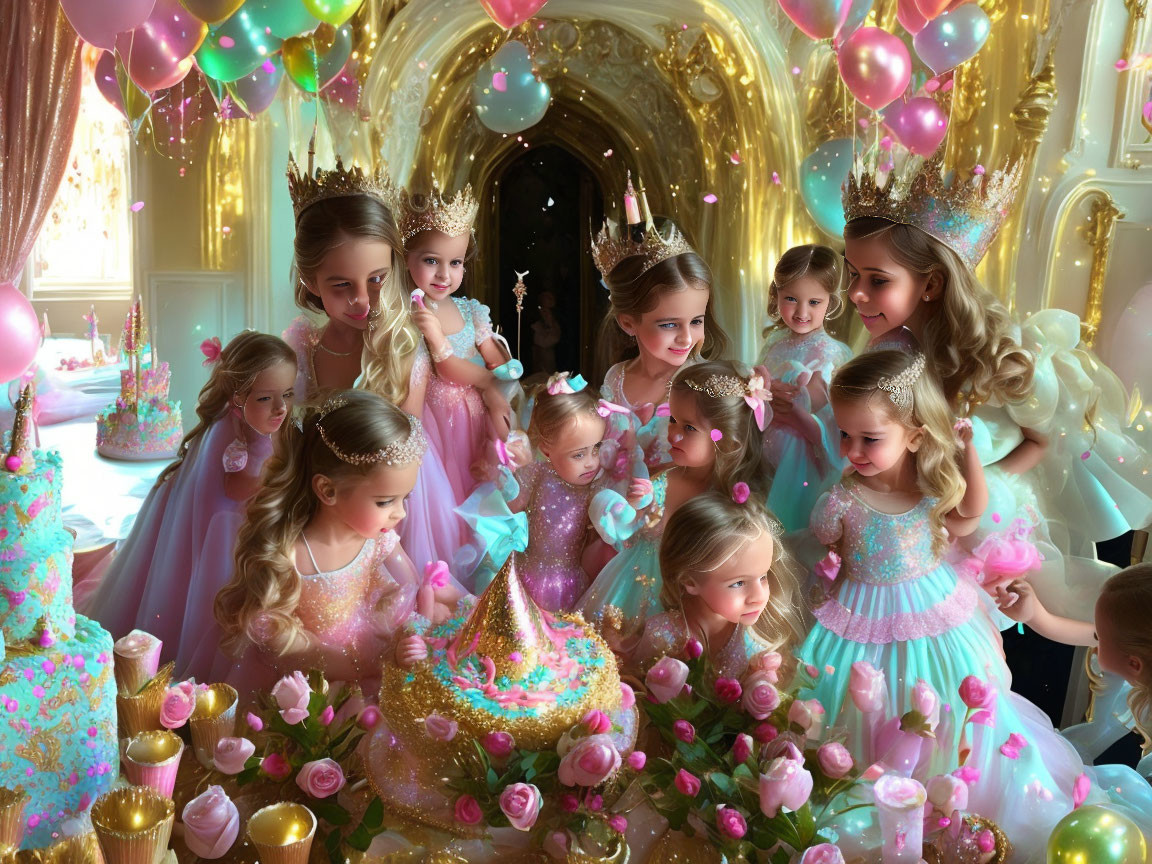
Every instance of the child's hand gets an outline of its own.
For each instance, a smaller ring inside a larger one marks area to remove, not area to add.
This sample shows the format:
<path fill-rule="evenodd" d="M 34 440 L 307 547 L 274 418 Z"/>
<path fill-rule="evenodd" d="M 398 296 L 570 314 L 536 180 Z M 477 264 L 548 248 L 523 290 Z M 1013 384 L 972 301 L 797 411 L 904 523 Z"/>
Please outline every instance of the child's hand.
<path fill-rule="evenodd" d="M 429 348 L 440 348 L 445 340 L 441 323 L 435 314 L 425 307 L 414 305 L 411 311 L 411 316 L 414 323 L 429 344 Z"/>
<path fill-rule="evenodd" d="M 965 448 L 973 441 L 973 425 L 971 420 L 967 418 L 961 418 L 954 424 L 953 428 L 957 435 L 961 448 Z"/>
<path fill-rule="evenodd" d="M 1027 623 L 1031 621 L 1042 607 L 1031 585 L 1026 580 L 1016 580 L 1006 586 L 998 585 L 995 589 L 995 599 L 997 606 L 1002 613 L 1012 620 L 1022 623 Z"/>
<path fill-rule="evenodd" d="M 502 440 L 507 440 L 508 436 L 511 431 L 511 407 L 504 395 L 496 387 L 489 387 L 481 392 L 482 398 L 487 409 L 494 434 Z"/>
<path fill-rule="evenodd" d="M 396 662 L 400 667 L 408 669 L 428 658 L 427 645 L 422 637 L 418 635 L 411 635 L 399 641 L 396 652 Z"/>
<path fill-rule="evenodd" d="M 640 509 L 645 499 L 650 500 L 653 493 L 653 484 L 649 479 L 643 478 L 633 478 L 630 484 L 627 497 L 627 501 L 634 509 Z"/>
<path fill-rule="evenodd" d="M 772 405 L 774 414 L 778 415 L 791 413 L 792 403 L 799 389 L 796 385 L 787 384 L 777 379 L 771 379 L 769 385 L 769 391 L 772 397 Z"/>
<path fill-rule="evenodd" d="M 521 432 L 514 432 L 509 435 L 507 443 L 507 453 L 509 461 L 509 466 L 512 470 L 516 470 L 533 462 L 531 446 L 526 435 Z"/>

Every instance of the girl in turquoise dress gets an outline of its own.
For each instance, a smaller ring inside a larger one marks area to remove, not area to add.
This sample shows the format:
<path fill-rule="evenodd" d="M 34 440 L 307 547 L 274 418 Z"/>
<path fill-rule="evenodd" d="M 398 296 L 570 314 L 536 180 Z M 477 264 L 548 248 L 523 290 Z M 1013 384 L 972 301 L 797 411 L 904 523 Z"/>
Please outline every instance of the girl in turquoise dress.
<path fill-rule="evenodd" d="M 687 500 L 712 488 L 731 490 L 736 483 L 743 482 L 761 501 L 766 494 L 761 434 L 771 417 L 763 374 L 744 375 L 729 361 L 708 361 L 686 366 L 674 377 L 669 396 L 668 443 L 673 466 L 648 480 L 642 462 L 637 461 L 636 470 L 642 474 L 634 479 L 629 494 L 636 506 L 611 488 L 596 493 L 590 506 L 591 521 L 605 542 L 617 549 L 617 554 L 607 563 L 576 606 L 586 619 L 600 627 L 611 647 L 626 655 L 634 648 L 648 618 L 663 610 L 658 549 L 667 519 Z"/>
<path fill-rule="evenodd" d="M 1021 861 L 1043 861 L 1046 840 L 1055 824 L 1072 809 L 1073 785 L 1084 767 L 1072 747 L 1057 734 L 1041 710 L 1010 692 L 1011 680 L 998 637 L 974 580 L 956 571 L 944 557 L 950 538 L 971 534 L 988 499 L 978 452 L 973 448 L 971 427 L 963 421 L 953 426 L 952 414 L 922 355 L 911 357 L 899 351 L 874 351 L 848 362 L 832 379 L 831 400 L 851 473 L 822 497 L 813 515 L 812 529 L 818 540 L 839 551 L 842 564 L 814 614 L 817 621 L 798 653 L 799 660 L 823 671 L 815 684 L 800 695 L 819 699 L 827 711 L 828 726 L 846 729 L 848 748 L 863 765 L 880 758 L 891 769 L 923 780 L 964 766 L 972 780 L 968 810 L 996 822 L 1011 838 Z M 897 717 L 915 709 L 935 737 L 906 736 L 916 748 L 896 762 L 874 733 L 870 717 L 844 697 L 863 662 L 884 674 L 886 704 Z M 982 722 L 966 722 L 962 685 L 972 675 L 997 694 L 985 700 Z"/>
<path fill-rule="evenodd" d="M 789 535 L 806 530 L 815 502 L 840 476 L 844 466 L 839 454 L 839 438 L 827 397 L 827 387 L 834 370 L 853 356 L 848 346 L 830 336 L 824 328 L 825 319 L 834 318 L 843 309 L 841 257 L 826 246 L 806 245 L 790 248 L 777 263 L 769 292 L 768 315 L 775 321 L 765 332 L 766 341 L 759 361 L 772 377 L 774 417 L 764 437 L 767 459 L 774 473 L 767 504 Z"/>

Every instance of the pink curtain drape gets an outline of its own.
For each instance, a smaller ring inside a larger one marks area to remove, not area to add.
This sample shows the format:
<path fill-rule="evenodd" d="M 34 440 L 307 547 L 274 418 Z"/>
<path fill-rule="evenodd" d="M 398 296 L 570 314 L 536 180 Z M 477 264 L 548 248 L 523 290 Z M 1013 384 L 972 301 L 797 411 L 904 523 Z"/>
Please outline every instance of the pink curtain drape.
<path fill-rule="evenodd" d="M 80 39 L 67 20 L 58 0 L 0 0 L 0 97 L 0 283 L 16 282 L 54 199 L 65 170 L 79 108 L 81 81 Z"/>

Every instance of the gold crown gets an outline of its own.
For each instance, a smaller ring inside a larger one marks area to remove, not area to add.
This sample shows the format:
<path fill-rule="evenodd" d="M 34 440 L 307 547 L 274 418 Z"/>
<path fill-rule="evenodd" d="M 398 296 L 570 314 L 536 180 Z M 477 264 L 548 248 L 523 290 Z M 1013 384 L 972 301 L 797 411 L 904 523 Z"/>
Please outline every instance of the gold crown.
<path fill-rule="evenodd" d="M 596 266 L 605 279 L 619 263 L 628 257 L 643 256 L 644 262 L 641 274 L 666 259 L 682 254 L 694 251 L 673 223 L 668 223 L 666 237 L 655 227 L 642 184 L 638 196 L 633 188 L 629 171 L 625 194 L 625 218 L 622 226 L 606 218 L 603 226 L 591 242 L 591 250 Z M 628 199 L 639 204 L 640 223 L 628 223 Z M 633 229 L 642 225 L 642 238 L 637 241 L 632 235 Z"/>
<path fill-rule="evenodd" d="M 328 199 L 364 195 L 374 198 L 385 206 L 391 208 L 395 194 L 394 188 L 383 166 L 370 173 L 356 165 L 346 170 L 339 156 L 334 169 L 312 169 L 313 154 L 310 150 L 309 157 L 309 171 L 302 172 L 290 153 L 287 172 L 290 196 L 293 204 L 294 218 L 298 219 L 302 212 L 319 201 Z"/>
<path fill-rule="evenodd" d="M 841 192 L 846 222 L 860 217 L 873 216 L 919 228 L 949 247 L 972 269 L 980 262 L 1010 211 L 1022 176 L 1023 163 L 1019 160 L 987 176 L 980 165 L 974 170 L 971 180 L 964 182 L 944 171 L 942 150 L 926 161 L 905 151 L 888 153 L 872 147 L 867 154 L 858 154 Z"/>
<path fill-rule="evenodd" d="M 421 231 L 436 230 L 450 237 L 457 237 L 471 231 L 480 206 L 472 193 L 471 185 L 469 184 L 451 199 L 446 199 L 435 185 L 430 194 L 410 193 L 405 190 L 397 190 L 395 197 L 397 216 L 402 239 L 406 243 Z"/>

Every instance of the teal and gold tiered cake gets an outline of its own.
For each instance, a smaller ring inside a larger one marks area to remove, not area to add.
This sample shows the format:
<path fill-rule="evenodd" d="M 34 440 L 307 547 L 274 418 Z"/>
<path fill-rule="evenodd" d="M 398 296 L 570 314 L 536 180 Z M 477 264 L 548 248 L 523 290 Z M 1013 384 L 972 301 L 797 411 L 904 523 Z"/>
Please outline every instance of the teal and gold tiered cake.
<path fill-rule="evenodd" d="M 97 796 L 108 790 L 117 776 L 116 697 L 111 636 L 95 622 L 75 614 L 72 604 L 72 537 L 61 521 L 61 460 L 58 452 L 33 451 L 25 445 L 25 411 L 20 411 L 0 469 L 0 674 L 0 787 L 22 788 L 30 798 L 24 812 L 25 828 L 21 849 L 50 847 L 64 830 L 64 822 L 85 812 Z"/>

